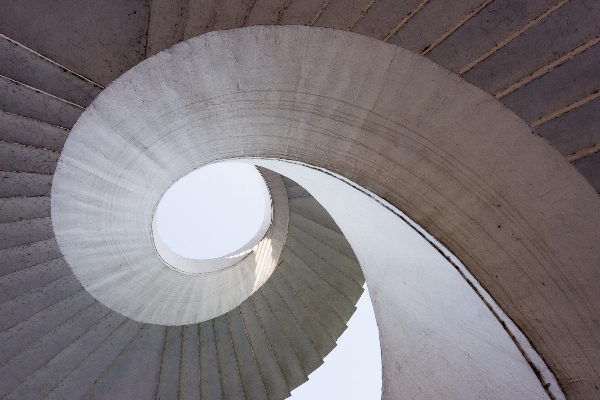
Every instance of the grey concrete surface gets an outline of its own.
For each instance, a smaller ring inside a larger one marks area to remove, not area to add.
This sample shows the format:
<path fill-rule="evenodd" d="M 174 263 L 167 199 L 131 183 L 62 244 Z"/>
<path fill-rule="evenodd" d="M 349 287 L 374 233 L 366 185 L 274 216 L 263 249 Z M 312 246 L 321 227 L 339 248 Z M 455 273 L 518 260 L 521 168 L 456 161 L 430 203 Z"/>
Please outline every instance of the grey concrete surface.
<path fill-rule="evenodd" d="M 3 383 L 0 387 L 0 394 L 4 397 L 29 377 L 34 372 L 45 365 L 64 349 L 85 332 L 108 312 L 106 308 L 98 304 L 87 308 L 70 319 L 56 329 L 41 338 L 32 345 L 28 347 L 5 363 L 0 368 L 0 375 Z"/>
<path fill-rule="evenodd" d="M 159 374 L 156 396 L 157 399 L 174 399 L 178 398 L 181 367 L 182 351 L 182 326 L 168 326 L 166 329 L 166 336 L 161 359 L 160 376 Z"/>
<path fill-rule="evenodd" d="M 257 363 L 258 367 L 268 398 L 274 398 L 283 399 L 289 397 L 290 391 L 278 360 L 275 355 L 255 310 L 251 300 L 249 298 L 240 305 L 239 309 L 241 317 Z"/>
<path fill-rule="evenodd" d="M 321 225 L 337 233 L 342 234 L 338 226 L 328 213 L 321 207 L 314 205 L 318 204 L 314 198 L 310 197 L 311 198 L 304 198 L 292 199 L 289 203 L 290 211 L 294 213 L 316 222 Z"/>
<path fill-rule="evenodd" d="M 88 106 L 103 88 L 53 62 L 0 34 L 0 75 L 4 76 L 84 107 Z"/>
<path fill-rule="evenodd" d="M 411 0 L 398 2 L 393 0 L 375 1 L 361 19 L 357 23 L 352 31 L 382 40 L 390 34 L 406 16 L 418 7 L 424 1 L 420 0 Z"/>
<path fill-rule="evenodd" d="M 600 159 L 600 152 L 594 154 L 587 157 L 582 158 L 573 162 L 573 164 L 577 169 L 590 183 L 594 188 L 594 189 L 600 193 L 600 171 L 598 168 L 598 163 Z"/>
<path fill-rule="evenodd" d="M 25 4 L 17 0 L 4 1 L 1 7 L 0 18 L 1 33 L 64 66 L 104 86 L 144 59 L 149 12 L 148 0 L 130 0 L 106 3 L 91 0 L 87 1 L 48 2 L 44 1 Z"/>
<path fill-rule="evenodd" d="M 598 44 L 579 54 L 570 62 L 561 65 L 526 86 L 507 95 L 502 100 L 507 107 L 518 112 L 527 122 L 532 122 L 567 106 L 600 90 L 600 80 L 597 69 L 598 61 L 600 57 L 600 44 Z M 600 16 L 600 4 L 596 13 Z M 562 96 L 555 96 L 558 91 Z M 572 135 L 577 137 L 580 135 Z"/>
<path fill-rule="evenodd" d="M 33 243 L 50 239 L 53 237 L 52 221 L 51 221 L 50 217 L 3 223 L 0 223 L 0 249 L 5 249 L 13 247 L 21 246 Z"/>
<path fill-rule="evenodd" d="M 49 217 L 50 215 L 50 197 L 42 196 L 44 197 L 24 197 L 0 198 L 0 223 L 12 222 L 16 221 L 40 218 Z"/>
<path fill-rule="evenodd" d="M 181 367 L 179 379 L 179 398 L 184 399 L 196 399 L 200 398 L 199 363 L 199 349 L 198 324 L 186 325 L 182 327 Z"/>
<path fill-rule="evenodd" d="M 236 359 L 236 354 L 233 345 L 230 332 L 228 326 L 227 317 L 223 315 L 213 319 L 214 329 L 221 382 L 222 394 L 224 399 L 232 400 L 244 398 L 244 390 L 242 386 L 240 374 L 237 363 L 230 362 Z"/>
<path fill-rule="evenodd" d="M 536 128 L 536 132 L 546 139 L 565 156 L 569 155 L 588 148 L 600 143 L 600 98 L 548 122 Z"/>
<path fill-rule="evenodd" d="M 32 146 L 57 151 L 61 150 L 69 133 L 68 129 L 62 128 L 33 119 L 0 111 L 0 140 L 9 143 L 18 143 L 27 146 Z"/>
<path fill-rule="evenodd" d="M 0 286 L 2 290 L 0 293 L 0 303 L 7 301 L 17 296 L 30 291 L 34 289 L 45 285 L 55 280 L 71 274 L 70 269 L 62 257 L 48 262 L 40 264 L 8 274 L 4 275 L 0 278 Z"/>
<path fill-rule="evenodd" d="M 328 246 L 345 255 L 351 258 L 355 258 L 354 252 L 348 242 L 344 239 L 343 235 L 329 229 L 298 214 L 292 212 L 290 215 L 290 223 L 296 228 L 312 236 L 316 239 L 324 243 Z"/>
<path fill-rule="evenodd" d="M 148 324 L 143 326 L 138 335 L 123 351 L 83 397 L 83 399 L 152 399 L 156 392 L 156 383 L 158 379 L 159 370 L 166 327 Z"/>
<path fill-rule="evenodd" d="M 302 365 L 299 360 L 294 347 L 293 343 L 300 341 L 295 337 L 288 340 L 280 325 L 261 292 L 256 292 L 258 293 L 250 298 L 254 309 L 270 345 L 270 347 L 278 363 L 289 389 L 297 387 L 303 383 L 308 379 Z M 306 346 L 306 338 L 302 341 Z"/>
<path fill-rule="evenodd" d="M 0 170 L 4 171 L 25 172 L 44 174 L 52 174 L 56 167 L 60 153 L 45 149 L 13 143 L 8 143 L 0 141 Z"/>
<path fill-rule="evenodd" d="M 350 26 L 354 21 L 368 5 L 372 0 L 330 0 L 323 2 L 324 8 L 312 25 L 315 26 L 324 27 L 343 30 L 348 30 Z"/>
<path fill-rule="evenodd" d="M 64 128 L 71 128 L 85 109 L 78 106 L 16 82 L 4 77 L 0 76 L 0 110 L 14 114 L 34 119 Z"/>
<path fill-rule="evenodd" d="M 532 27 L 472 69 L 464 74 L 466 80 L 491 93 L 495 93 L 526 77 L 542 67 L 596 37 L 600 29 L 600 5 L 595 0 L 571 0 L 538 24 Z M 529 121 L 526 114 L 519 114 L 524 120 Z M 561 93 L 561 99 L 564 93 L 558 88 L 556 93 Z M 543 42 L 548 44 L 544 46 L 539 46 Z"/>
<path fill-rule="evenodd" d="M 270 282 L 268 282 L 260 289 L 260 295 L 256 295 L 258 303 L 263 299 L 275 316 L 281 328 L 298 358 L 304 369 L 305 374 L 307 375 L 323 363 L 322 359 L 310 338 L 304 331 L 298 321 L 289 311 L 284 301 Z"/>
<path fill-rule="evenodd" d="M 0 276 L 45 262 L 56 259 L 61 258 L 62 255 L 54 238 L 47 240 L 3 250 L 0 250 Z"/>
<path fill-rule="evenodd" d="M 29 346 L 64 323 L 75 315 L 93 304 L 95 300 L 88 293 L 82 290 L 66 298 L 35 314 L 29 318 L 0 333 L 0 363 L 4 363 L 27 347 Z M 19 334 L 26 332 L 28 334 Z"/>
<path fill-rule="evenodd" d="M 449 37 L 428 53 L 427 57 L 445 67 L 456 72 L 469 63 L 487 52 L 515 32 L 520 30 L 533 20 L 555 5 L 559 4 L 562 0 L 544 0 L 532 2 L 523 2 L 516 6 L 509 0 L 496 0 L 472 17 L 461 26 Z"/>
<path fill-rule="evenodd" d="M 260 399 L 268 399 L 268 395 L 261 377 L 257 361 L 253 353 L 240 312 L 239 307 L 225 314 L 235 353 L 235 359 L 237 363 L 245 398 Z"/>
<path fill-rule="evenodd" d="M 20 197 L 18 196 L 27 197 L 50 196 L 52 180 L 52 175 L 29 173 L 7 172 L 0 171 L 0 198 Z"/>
<path fill-rule="evenodd" d="M 201 384 L 200 386 L 202 399 L 222 398 L 221 379 L 221 372 L 219 365 L 217 353 L 215 333 L 213 323 L 213 321 L 207 321 L 199 324 L 199 333 L 200 361 L 199 365 L 200 371 L 199 377 Z"/>

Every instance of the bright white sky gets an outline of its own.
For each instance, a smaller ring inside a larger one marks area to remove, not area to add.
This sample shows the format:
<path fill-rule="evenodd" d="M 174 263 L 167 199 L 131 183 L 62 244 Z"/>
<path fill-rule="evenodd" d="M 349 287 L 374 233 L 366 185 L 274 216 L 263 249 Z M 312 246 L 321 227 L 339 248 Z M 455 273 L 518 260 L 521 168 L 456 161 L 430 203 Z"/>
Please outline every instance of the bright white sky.
<path fill-rule="evenodd" d="M 194 172 L 181 179 L 166 192 L 157 209 L 157 226 L 162 239 L 173 251 L 187 258 L 206 259 L 218 257 L 231 253 L 245 244 L 256 234 L 264 219 L 264 198 L 261 187 L 262 179 L 251 165 L 230 162 L 210 165 Z M 308 381 L 292 392 L 291 400 L 373 400 L 381 398 L 381 354 L 377 327 L 370 297 L 366 288 L 357 305 L 357 310 L 348 323 L 348 327 L 337 342 L 337 346 L 325 359 L 323 365 L 310 375 Z"/>

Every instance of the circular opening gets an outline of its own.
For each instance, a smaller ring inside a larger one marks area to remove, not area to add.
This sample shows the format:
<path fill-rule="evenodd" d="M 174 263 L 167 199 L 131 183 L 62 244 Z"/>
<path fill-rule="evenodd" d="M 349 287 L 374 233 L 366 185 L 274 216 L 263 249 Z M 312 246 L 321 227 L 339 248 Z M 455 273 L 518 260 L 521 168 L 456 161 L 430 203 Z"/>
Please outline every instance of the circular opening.
<path fill-rule="evenodd" d="M 271 217 L 270 209 L 271 205 L 267 187 L 261 175 L 253 165 L 231 162 L 222 162 L 209 165 L 192 172 L 179 180 L 168 189 L 158 203 L 153 223 L 153 234 L 158 252 L 165 261 L 178 269 L 177 260 L 173 260 L 171 252 L 186 259 L 197 260 L 209 260 L 230 256 L 249 249 L 260 241 L 268 229 Z M 164 246 L 158 245 L 160 240 Z M 166 251 L 165 246 L 171 251 Z"/>

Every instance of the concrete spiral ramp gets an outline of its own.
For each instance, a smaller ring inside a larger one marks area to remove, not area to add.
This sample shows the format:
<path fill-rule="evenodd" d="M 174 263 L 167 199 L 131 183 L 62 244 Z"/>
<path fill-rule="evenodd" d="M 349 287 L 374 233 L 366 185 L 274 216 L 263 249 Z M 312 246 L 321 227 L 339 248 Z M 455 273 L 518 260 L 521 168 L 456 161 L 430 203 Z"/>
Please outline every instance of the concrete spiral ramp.
<path fill-rule="evenodd" d="M 50 185 L 62 146 L 73 124 L 102 88 L 4 37 L 0 37 L 0 88 L 2 107 L 0 115 L 0 398 L 15 399 L 137 398 L 284 399 L 320 365 L 323 359 L 335 346 L 363 291 L 364 277 L 352 249 L 331 217 L 308 192 L 291 180 L 284 178 L 289 200 L 290 220 L 287 239 L 278 267 L 265 285 L 235 309 L 215 319 L 192 325 L 166 326 L 140 323 L 125 317 L 104 306 L 84 290 L 64 260 L 54 238 L 50 216 Z"/>

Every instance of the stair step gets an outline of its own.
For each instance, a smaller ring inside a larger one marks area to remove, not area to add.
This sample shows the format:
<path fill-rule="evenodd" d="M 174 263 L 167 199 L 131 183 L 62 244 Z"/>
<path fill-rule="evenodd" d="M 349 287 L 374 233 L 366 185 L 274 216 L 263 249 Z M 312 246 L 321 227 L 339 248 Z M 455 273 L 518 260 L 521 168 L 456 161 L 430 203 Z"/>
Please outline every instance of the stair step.
<path fill-rule="evenodd" d="M 301 198 L 290 199 L 289 204 L 290 213 L 291 212 L 298 214 L 306 218 L 340 234 L 343 234 L 333 219 L 314 197 L 305 197 Z"/>
<path fill-rule="evenodd" d="M 29 173 L 10 172 L 0 171 L 0 198 L 17 197 L 27 197 L 50 196 L 53 175 Z"/>
<path fill-rule="evenodd" d="M 304 369 L 298 358 L 297 353 L 301 351 L 301 346 L 297 343 L 290 342 L 299 340 L 296 334 L 288 339 L 282 329 L 275 315 L 270 308 L 261 290 L 250 297 L 255 311 L 258 317 L 280 367 L 290 391 L 299 386 L 308 379 Z M 305 346 L 313 347 L 305 336 L 301 340 Z M 296 328 L 301 332 L 300 327 Z"/>
<path fill-rule="evenodd" d="M 200 399 L 199 362 L 199 348 L 198 325 L 193 325 L 186 325 L 182 327 L 182 344 L 181 365 L 179 391 L 179 399 Z"/>
<path fill-rule="evenodd" d="M 200 366 L 201 399 L 220 399 L 223 397 L 221 387 L 220 374 L 214 329 L 212 320 L 199 323 Z"/>
<path fill-rule="evenodd" d="M 309 267 L 287 247 L 284 247 L 280 257 L 296 272 L 296 274 L 300 277 L 312 288 L 314 292 L 318 293 L 328 305 L 330 305 L 343 322 L 347 323 L 356 309 L 353 303 L 340 292 L 333 287 L 317 274 L 314 270 Z"/>
<path fill-rule="evenodd" d="M 15 355 L 74 316 L 75 315 L 93 304 L 96 300 L 84 290 L 82 290 L 70 296 L 39 312 L 11 328 L 0 333 L 0 364 L 2 364 Z"/>
<path fill-rule="evenodd" d="M 179 391 L 179 382 L 181 362 L 182 338 L 182 326 L 167 326 L 165 340 L 163 347 L 160 370 L 156 399 L 177 399 Z"/>
<path fill-rule="evenodd" d="M 71 270 L 62 257 L 57 259 L 8 274 L 0 277 L 0 304 L 7 301 L 22 294 L 43 286 L 53 281 L 68 275 L 72 274 Z"/>
<path fill-rule="evenodd" d="M 152 399 L 155 394 L 165 333 L 165 326 L 145 324 L 135 339 L 129 343 L 123 351 L 100 377 L 82 398 L 87 399 Z"/>
<path fill-rule="evenodd" d="M 50 197 L 43 196 L 45 197 L 22 197 L 4 198 L 0 199 L 0 223 L 13 222 L 17 221 L 50 217 Z"/>
<path fill-rule="evenodd" d="M 127 346 L 139 333 L 144 324 L 128 319 L 112 333 L 74 370 L 57 386 L 47 395 L 48 399 L 64 400 L 79 399 L 84 395 L 103 373 L 108 368 Z"/>
<path fill-rule="evenodd" d="M 0 396 L 4 397 L 9 392 L 27 379 L 27 377 L 36 371 L 41 368 L 63 350 L 79 336 L 83 334 L 100 319 L 108 313 L 108 309 L 96 303 L 76 315 L 62 325 L 40 339 L 4 364 L 0 368 Z"/>
<path fill-rule="evenodd" d="M 16 143 L 28 146 L 33 146 L 37 148 L 43 148 L 58 152 L 62 150 L 64 143 L 70 132 L 68 129 L 60 127 L 30 118 L 10 113 L 4 111 L 0 111 L 0 140 L 9 143 Z"/>
<path fill-rule="evenodd" d="M 104 317 L 99 320 L 93 325 L 83 334 L 76 339 L 50 361 L 44 364 L 44 366 L 31 375 L 8 396 L 7 399 L 24 399 L 43 398 L 60 382 L 65 378 L 84 360 L 112 333 L 125 321 L 125 317 L 113 312 L 108 312 Z"/>
<path fill-rule="evenodd" d="M 102 90 L 102 87 L 87 80 L 27 48 L 0 34 L 0 74 L 56 96 L 68 100 L 86 108 Z"/>
<path fill-rule="evenodd" d="M 271 277 L 271 282 L 300 326 L 310 339 L 322 359 L 336 346 L 335 341 L 330 335 L 309 311 L 296 294 L 288 284 L 276 270 Z"/>
<path fill-rule="evenodd" d="M 318 240 L 293 226 L 290 226 L 288 232 L 288 237 L 293 237 L 325 261 L 330 264 L 350 278 L 360 286 L 364 286 L 365 280 L 360 265 L 356 260 L 349 257 L 328 246 L 324 243 Z"/>
<path fill-rule="evenodd" d="M 60 99 L 9 79 L 0 75 L 0 110 L 34 119 L 61 127 L 71 129 L 83 111 L 84 108 Z"/>
<path fill-rule="evenodd" d="M 36 313 L 81 290 L 81 286 L 73 274 L 67 276 L 51 282 L 44 286 L 21 295 L 1 304 L 0 305 L 0 331 L 3 331 L 27 319 Z"/>
<path fill-rule="evenodd" d="M 298 183 L 297 183 L 291 179 L 283 175 L 281 175 L 282 181 L 283 179 L 284 186 L 288 187 L 299 186 Z"/>
<path fill-rule="evenodd" d="M 333 338 L 337 338 L 346 330 L 346 325 L 330 306 L 326 303 L 322 297 L 316 292 L 298 275 L 294 271 L 285 261 L 279 266 L 279 272 L 283 278 L 296 294 L 314 317 L 328 333 Z"/>
<path fill-rule="evenodd" d="M 300 230 L 318 240 L 324 243 L 328 246 L 345 255 L 352 259 L 356 259 L 355 253 L 353 251 L 345 236 L 306 218 L 296 213 L 290 213 L 290 225 Z"/>
<path fill-rule="evenodd" d="M 43 218 L 4 223 L 0 223 L 0 249 L 4 249 L 34 243 L 54 237 L 54 234 L 50 217 L 45 217 Z"/>
<path fill-rule="evenodd" d="M 9 249 L 0 250 L 0 276 L 10 273 L 61 257 L 63 256 L 54 237 L 47 240 L 21 246 L 14 247 Z"/>
<path fill-rule="evenodd" d="M 285 335 L 288 339 L 303 368 L 306 376 L 316 369 L 323 363 L 322 359 L 310 338 L 304 331 L 298 322 L 289 310 L 287 306 L 270 281 L 268 281 L 259 289 L 263 297 L 257 295 L 256 299 L 259 304 L 264 300 L 277 319 L 278 323 Z M 259 308 L 265 308 L 264 304 Z"/>
<path fill-rule="evenodd" d="M 11 143 L 0 141 L 0 170 L 5 171 L 22 172 L 26 172 L 44 174 L 53 174 L 60 156 L 60 153 L 51 150 L 24 145 L 16 143 Z"/>
<path fill-rule="evenodd" d="M 348 276 L 325 261 L 316 254 L 307 248 L 294 237 L 289 234 L 284 248 L 290 249 L 293 253 L 324 280 L 347 298 L 354 304 L 358 301 L 364 289 Z"/>
<path fill-rule="evenodd" d="M 267 395 L 269 399 L 283 399 L 289 397 L 290 391 L 278 361 L 269 342 L 251 301 L 248 299 L 239 306 L 240 313 L 258 366 Z"/>
<path fill-rule="evenodd" d="M 247 399 L 268 399 L 267 393 L 262 381 L 262 378 L 245 329 L 239 310 L 236 308 L 226 314 L 228 324 L 235 352 L 235 359 L 238 365 L 242 367 L 239 370 L 246 400 Z"/>
<path fill-rule="evenodd" d="M 311 197 L 310 193 L 307 191 L 302 187 L 298 185 L 294 186 L 286 187 L 286 191 L 289 199 L 301 198 L 306 197 Z"/>
<path fill-rule="evenodd" d="M 213 319 L 213 322 L 221 381 L 223 400 L 237 400 L 244 399 L 244 391 L 242 386 L 240 374 L 231 336 L 229 330 L 226 316 L 223 315 Z"/>

